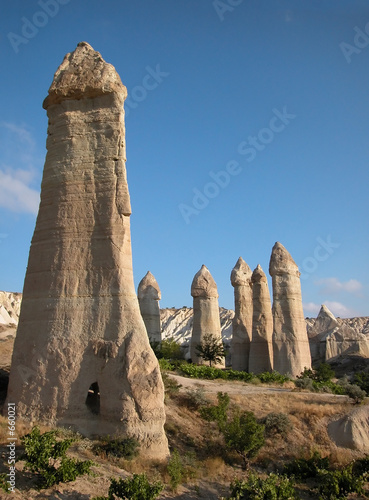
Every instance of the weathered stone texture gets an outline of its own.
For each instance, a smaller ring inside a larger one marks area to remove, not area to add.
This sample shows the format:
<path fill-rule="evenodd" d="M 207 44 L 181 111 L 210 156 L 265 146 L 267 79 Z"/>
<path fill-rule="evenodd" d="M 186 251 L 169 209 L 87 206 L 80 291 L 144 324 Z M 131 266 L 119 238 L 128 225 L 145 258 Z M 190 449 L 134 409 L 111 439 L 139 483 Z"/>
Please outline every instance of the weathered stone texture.
<path fill-rule="evenodd" d="M 252 285 L 251 281 L 252 271 L 245 261 L 240 256 L 237 262 L 231 273 L 231 283 L 234 288 L 235 314 L 232 325 L 233 331 L 231 347 L 232 357 L 232 369 L 242 371 L 249 371 L 250 344 L 252 337 L 252 318 L 253 314 L 252 309 Z"/>
<path fill-rule="evenodd" d="M 100 54 L 85 42 L 79 44 L 74 52 L 66 55 L 55 76 L 44 104 L 49 119 L 46 157 L 41 190 L 41 201 L 30 251 L 19 324 L 13 356 L 7 401 L 16 402 L 18 417 L 31 420 L 72 426 L 84 434 L 118 434 L 135 436 L 141 443 L 146 455 L 162 458 L 169 454 L 164 429 L 164 390 L 157 360 L 150 346 L 134 288 L 130 236 L 130 201 L 126 176 L 125 130 L 123 105 L 127 92 L 113 66 L 105 63 Z M 90 386 L 95 390 L 92 397 L 87 397 Z"/>
<path fill-rule="evenodd" d="M 274 361 L 273 365 L 275 370 L 283 374 L 289 374 L 293 376 L 299 375 L 305 368 L 311 368 L 311 357 L 307 333 L 302 304 L 300 278 L 300 273 L 296 264 L 288 252 L 281 243 L 277 242 L 273 248 L 270 261 L 269 272 L 272 277 L 273 293 L 273 343 Z"/>
<path fill-rule="evenodd" d="M 208 269 L 204 264 L 194 277 L 191 287 L 191 294 L 193 298 L 193 326 L 190 350 L 190 355 L 193 362 L 199 364 L 207 364 L 196 352 L 196 346 L 202 343 L 205 335 L 210 334 L 217 339 L 222 340 L 219 311 L 217 286 Z M 224 361 L 216 365 L 218 367 L 224 367 Z"/>
<path fill-rule="evenodd" d="M 328 426 L 328 432 L 330 437 L 336 444 L 338 446 L 360 451 L 364 453 L 369 453 L 369 407 L 366 405 L 355 409 L 353 411 L 336 421 L 331 422 Z"/>
<path fill-rule="evenodd" d="M 254 271 L 251 278 L 253 295 L 253 309 L 252 332 L 252 340 L 250 348 L 249 371 L 256 374 L 273 370 L 273 348 L 272 344 L 273 326 L 273 320 L 270 296 L 267 278 L 259 264 Z"/>
<path fill-rule="evenodd" d="M 160 312 L 159 301 L 161 298 L 161 292 L 158 284 L 155 278 L 149 270 L 138 286 L 138 297 L 141 314 L 143 318 L 150 341 L 159 342 L 162 340 L 161 329 Z"/>

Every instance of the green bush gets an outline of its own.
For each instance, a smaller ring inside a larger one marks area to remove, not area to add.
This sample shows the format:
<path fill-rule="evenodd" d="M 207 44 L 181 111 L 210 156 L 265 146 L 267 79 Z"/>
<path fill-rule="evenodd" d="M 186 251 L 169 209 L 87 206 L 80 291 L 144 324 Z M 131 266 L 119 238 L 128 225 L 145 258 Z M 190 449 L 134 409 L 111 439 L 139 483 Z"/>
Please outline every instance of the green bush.
<path fill-rule="evenodd" d="M 230 485 L 231 495 L 228 500 L 290 500 L 298 498 L 294 489 L 293 482 L 289 478 L 275 474 L 271 474 L 265 479 L 261 479 L 255 473 L 250 473 L 247 481 L 236 480 Z"/>
<path fill-rule="evenodd" d="M 312 456 L 308 459 L 300 458 L 301 459 L 296 459 L 288 463 L 284 466 L 284 474 L 291 476 L 292 475 L 298 479 L 302 479 L 311 478 L 317 477 L 322 470 L 327 470 L 329 466 L 329 461 L 328 457 L 322 458 L 319 452 L 315 451 Z"/>
<path fill-rule="evenodd" d="M 206 396 L 205 391 L 203 387 L 198 387 L 194 389 L 188 389 L 185 396 L 185 402 L 188 408 L 196 410 L 209 404 L 209 401 Z"/>
<path fill-rule="evenodd" d="M 22 437 L 21 441 L 25 448 L 25 453 L 20 459 L 26 459 L 25 469 L 40 475 L 41 487 L 48 487 L 61 482 L 66 482 L 75 480 L 77 476 L 85 474 L 91 474 L 92 461 L 82 461 L 67 457 L 65 453 L 75 439 L 66 439 L 58 442 L 55 437 L 57 431 L 51 431 L 41 434 L 38 427 L 34 427 L 30 433 Z"/>
<path fill-rule="evenodd" d="M 253 412 L 246 411 L 241 413 L 237 410 L 230 421 L 229 419 L 223 429 L 223 433 L 226 445 L 230 449 L 235 451 L 242 457 L 244 468 L 247 469 L 250 459 L 256 456 L 258 452 L 264 443 L 264 426 L 258 423 Z"/>
<path fill-rule="evenodd" d="M 340 470 L 330 471 L 320 471 L 318 476 L 319 480 L 319 486 L 320 500 L 338 500 L 345 499 L 349 493 L 356 493 L 360 494 L 363 493 L 363 478 L 354 474 L 353 471 L 353 463 Z"/>
<path fill-rule="evenodd" d="M 227 421 L 227 412 L 229 407 L 230 401 L 229 395 L 227 393 L 219 392 L 217 393 L 218 405 L 210 405 L 200 408 L 200 413 L 201 417 L 210 422 L 213 421 L 217 423 L 219 431 L 223 432 L 225 426 Z"/>
<path fill-rule="evenodd" d="M 124 458 L 130 460 L 137 456 L 139 452 L 139 443 L 136 439 L 132 437 L 121 439 L 113 439 L 111 440 L 108 438 L 106 443 L 95 446 L 94 449 L 95 453 L 99 453 L 103 451 L 107 454 L 119 458 Z"/>
<path fill-rule="evenodd" d="M 169 459 L 168 462 L 167 468 L 170 479 L 170 483 L 173 491 L 177 491 L 178 486 L 182 482 L 184 474 L 184 470 L 182 461 L 178 451 L 174 450 Z"/>
<path fill-rule="evenodd" d="M 265 434 L 268 436 L 280 435 L 284 437 L 287 436 L 288 432 L 292 427 L 292 425 L 288 417 L 285 413 L 280 413 L 272 412 L 267 415 L 262 421 L 265 427 Z"/>
<path fill-rule="evenodd" d="M 305 389 L 310 391 L 314 391 L 314 384 L 312 379 L 308 377 L 305 377 L 301 378 L 297 378 L 295 381 L 296 388 L 297 387 L 301 389 Z"/>
<path fill-rule="evenodd" d="M 335 373 L 329 364 L 324 362 L 319 365 L 315 371 L 315 380 L 319 382 L 329 382 L 335 375 Z"/>
<path fill-rule="evenodd" d="M 5 492 L 10 493 L 10 487 L 8 482 L 8 478 L 6 473 L 1 473 L 0 476 L 0 489 L 4 490 Z"/>
<path fill-rule="evenodd" d="M 366 372 L 363 371 L 355 373 L 353 382 L 357 385 L 369 395 L 369 372 Z"/>
<path fill-rule="evenodd" d="M 161 341 L 160 348 L 161 357 L 165 359 L 174 360 L 178 360 L 183 359 L 183 355 L 180 344 L 177 342 L 172 338 L 168 338 Z"/>
<path fill-rule="evenodd" d="M 162 378 L 164 385 L 165 391 L 165 395 L 169 397 L 172 397 L 179 393 L 179 389 L 183 386 L 180 384 L 173 378 L 164 372 L 163 374 L 162 372 Z"/>
<path fill-rule="evenodd" d="M 202 358 L 205 361 L 209 361 L 210 366 L 211 368 L 212 363 L 216 364 L 221 362 L 225 356 L 225 352 L 222 340 L 210 333 L 208 333 L 203 336 L 203 340 L 200 344 L 196 346 L 195 350 L 198 356 Z"/>
<path fill-rule="evenodd" d="M 365 458 L 359 459 L 354 462 L 353 467 L 353 473 L 357 476 L 362 476 L 366 479 L 368 478 L 369 472 L 369 458 L 368 454 Z"/>
<path fill-rule="evenodd" d="M 159 361 L 159 366 L 161 371 L 174 371 L 175 369 L 175 365 L 168 360 L 164 358 L 160 358 Z"/>
<path fill-rule="evenodd" d="M 125 500 L 155 500 L 163 489 L 163 484 L 160 482 L 156 482 L 151 485 L 144 473 L 142 474 L 135 474 L 130 478 L 124 480 L 119 478 L 119 480 L 112 478 L 107 497 L 96 497 L 91 500 L 114 500 L 118 498 Z"/>
<path fill-rule="evenodd" d="M 357 404 L 361 403 L 366 396 L 366 392 L 363 390 L 358 386 L 354 384 L 349 384 L 345 387 L 345 391 L 348 396 L 352 399 L 353 399 L 355 404 Z"/>
<path fill-rule="evenodd" d="M 263 383 L 269 383 L 276 382 L 282 384 L 290 380 L 291 380 L 288 376 L 280 374 L 280 373 L 276 371 L 271 371 L 273 372 L 264 372 L 260 374 L 257 375 L 257 378 Z"/>

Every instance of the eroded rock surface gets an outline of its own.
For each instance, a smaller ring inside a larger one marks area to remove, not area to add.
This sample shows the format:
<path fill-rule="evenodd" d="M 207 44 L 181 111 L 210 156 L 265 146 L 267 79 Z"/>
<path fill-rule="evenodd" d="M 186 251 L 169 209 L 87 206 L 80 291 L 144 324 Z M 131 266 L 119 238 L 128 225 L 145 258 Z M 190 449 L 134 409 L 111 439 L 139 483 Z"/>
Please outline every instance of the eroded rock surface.
<path fill-rule="evenodd" d="M 84 434 L 128 435 L 137 437 L 146 456 L 164 458 L 169 452 L 164 430 L 164 391 L 158 363 L 150 346 L 134 287 L 130 235 L 130 204 L 125 165 L 126 160 L 124 114 L 123 106 L 127 93 L 114 67 L 104 61 L 99 53 L 83 41 L 74 52 L 66 55 L 55 75 L 44 105 L 49 117 L 46 160 L 42 180 L 40 207 L 30 250 L 19 323 L 13 355 L 8 396 L 8 401 L 16 403 L 18 418 L 74 427 Z"/>
<path fill-rule="evenodd" d="M 338 357 L 346 357 L 352 355 L 369 358 L 369 339 L 365 334 L 356 330 L 340 319 L 336 318 L 330 310 L 323 304 L 317 317 L 313 324 L 308 326 L 308 333 L 313 363 L 316 363 L 328 361 Z"/>
<path fill-rule="evenodd" d="M 365 405 L 354 410 L 349 414 L 336 421 L 332 422 L 328 425 L 328 432 L 332 440 L 339 446 L 356 450 L 367 453 L 369 453 L 369 407 Z"/>
<path fill-rule="evenodd" d="M 267 278 L 260 265 L 258 265 L 252 274 L 253 308 L 252 333 L 252 340 L 250 348 L 249 371 L 256 374 L 273 370 L 273 348 L 272 344 L 273 326 L 273 322 L 272 309 L 268 285 Z"/>
<path fill-rule="evenodd" d="M 233 333 L 231 346 L 232 360 L 232 369 L 242 371 L 249 371 L 250 346 L 252 337 L 253 304 L 252 293 L 252 285 L 251 281 L 252 273 L 251 269 L 240 256 L 237 262 L 231 273 L 231 283 L 234 288 L 235 314 L 232 325 L 233 329 Z"/>
<path fill-rule="evenodd" d="M 208 364 L 196 353 L 196 347 L 203 342 L 205 335 L 209 334 L 220 341 L 222 341 L 218 301 L 218 293 L 216 284 L 208 269 L 204 264 L 194 277 L 191 287 L 191 294 L 193 298 L 193 325 L 190 349 L 191 358 L 194 363 L 201 364 Z M 224 360 L 215 366 L 224 367 Z"/>
<path fill-rule="evenodd" d="M 161 292 L 158 284 L 155 278 L 149 270 L 144 278 L 140 282 L 138 288 L 138 297 L 141 314 L 143 318 L 150 341 L 155 342 L 159 342 L 162 340 L 161 329 L 160 312 L 159 301 L 161 298 Z"/>
<path fill-rule="evenodd" d="M 293 376 L 299 375 L 305 368 L 311 368 L 311 359 L 310 350 L 302 304 L 300 278 L 300 273 L 296 264 L 289 253 L 281 243 L 277 242 L 273 248 L 270 261 L 269 272 L 272 277 L 273 295 L 273 346 L 274 360 L 273 365 L 275 370 L 283 374 L 289 374 Z"/>

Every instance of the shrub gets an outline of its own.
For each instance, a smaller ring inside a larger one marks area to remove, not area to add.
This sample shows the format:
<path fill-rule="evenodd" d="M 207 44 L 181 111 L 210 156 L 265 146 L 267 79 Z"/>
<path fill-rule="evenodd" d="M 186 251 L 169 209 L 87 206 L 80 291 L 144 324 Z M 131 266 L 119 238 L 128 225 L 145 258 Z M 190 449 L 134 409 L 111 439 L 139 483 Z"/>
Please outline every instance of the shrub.
<path fill-rule="evenodd" d="M 1 473 L 0 476 L 0 489 L 4 490 L 5 492 L 10 493 L 10 487 L 8 482 L 8 478 L 6 473 Z"/>
<path fill-rule="evenodd" d="M 22 437 L 21 440 L 25 448 L 25 452 L 21 459 L 26 459 L 25 469 L 40 475 L 41 483 L 41 487 L 48 487 L 61 482 L 74 481 L 78 475 L 91 474 L 90 468 L 93 464 L 91 460 L 85 461 L 70 458 L 66 456 L 66 451 L 71 445 L 74 439 L 67 439 L 60 441 L 56 441 L 55 435 L 57 431 L 50 431 L 40 435 L 39 427 L 34 427 L 30 433 Z"/>
<path fill-rule="evenodd" d="M 223 358 L 225 357 L 225 353 L 223 345 L 222 340 L 217 338 L 210 333 L 208 333 L 203 336 L 203 341 L 195 348 L 197 355 L 205 361 L 209 361 L 210 366 L 211 368 L 212 363 L 221 363 Z"/>
<path fill-rule="evenodd" d="M 98 453 L 104 451 L 107 455 L 111 455 L 120 458 L 124 458 L 130 460 L 138 455 L 139 451 L 139 443 L 134 437 L 129 437 L 124 439 L 116 439 L 108 440 L 105 444 L 94 447 L 94 451 Z"/>
<path fill-rule="evenodd" d="M 353 465 L 353 473 L 357 476 L 362 476 L 367 479 L 368 478 L 369 470 L 369 457 L 368 454 L 365 458 L 356 460 Z"/>
<path fill-rule="evenodd" d="M 174 395 L 178 394 L 179 390 L 182 386 L 174 379 L 164 372 L 163 374 L 162 372 L 162 378 L 164 385 L 165 391 L 165 395 L 169 397 L 173 397 Z"/>
<path fill-rule="evenodd" d="M 273 372 L 264 372 L 260 374 L 257 375 L 257 377 L 262 383 L 266 383 L 277 382 L 282 384 L 290 380 L 288 376 L 280 374 L 280 373 L 276 371 L 271 371 Z"/>
<path fill-rule="evenodd" d="M 174 450 L 169 459 L 167 467 L 168 473 L 170 477 L 170 483 L 173 490 L 176 491 L 183 478 L 184 472 L 183 464 L 180 456 L 178 451 Z"/>
<path fill-rule="evenodd" d="M 367 372 L 362 371 L 360 372 L 355 373 L 354 380 L 354 384 L 358 385 L 361 389 L 365 391 L 368 396 L 369 394 L 369 373 Z"/>
<path fill-rule="evenodd" d="M 187 406 L 191 409 L 197 410 L 198 409 L 209 404 L 209 401 L 206 396 L 204 388 L 200 387 L 193 389 L 188 389 L 185 398 Z"/>
<path fill-rule="evenodd" d="M 107 497 L 96 497 L 92 500 L 114 500 L 118 498 L 126 500 L 128 499 L 133 500 L 155 500 L 163 489 L 163 486 L 161 482 L 156 482 L 151 485 L 144 473 L 142 474 L 135 474 L 130 478 L 123 480 L 124 479 L 117 480 L 112 478 Z"/>
<path fill-rule="evenodd" d="M 300 458 L 301 459 L 296 459 L 288 463 L 284 466 L 284 474 L 290 476 L 292 475 L 298 479 L 314 478 L 318 476 L 322 470 L 328 469 L 329 465 L 329 461 L 328 457 L 322 458 L 319 452 L 315 451 L 312 456 L 308 459 Z"/>
<path fill-rule="evenodd" d="M 298 388 L 307 390 L 314 391 L 314 386 L 313 381 L 311 378 L 307 377 L 301 377 L 303 378 L 298 378 L 295 380 L 295 384 Z"/>
<path fill-rule="evenodd" d="M 271 436 L 279 434 L 284 437 L 286 436 L 288 432 L 292 427 L 292 425 L 288 417 L 285 413 L 278 413 L 272 412 L 265 417 L 262 422 L 265 427 L 265 433 L 267 436 Z"/>
<path fill-rule="evenodd" d="M 178 360 L 183 359 L 183 355 L 180 344 L 177 342 L 172 338 L 168 338 L 161 341 L 160 348 L 161 357 L 165 359 L 174 360 Z"/>
<path fill-rule="evenodd" d="M 215 421 L 217 424 L 220 431 L 222 432 L 227 421 L 227 413 L 230 401 L 229 395 L 227 393 L 217 392 L 218 405 L 211 405 L 201 408 L 200 409 L 200 414 L 205 420 L 210 421 Z"/>
<path fill-rule="evenodd" d="M 231 495 L 228 500 L 290 500 L 298 498 L 294 489 L 292 479 L 276 474 L 271 474 L 265 479 L 261 479 L 255 473 L 250 473 L 247 481 L 236 480 L 230 485 Z"/>
<path fill-rule="evenodd" d="M 335 372 L 334 372 L 329 364 L 324 362 L 319 365 L 315 371 L 315 380 L 321 382 L 328 382 L 335 376 Z"/>
<path fill-rule="evenodd" d="M 264 443 L 264 426 L 258 423 L 253 412 L 246 411 L 241 413 L 236 411 L 232 419 L 227 421 L 222 430 L 227 448 L 235 451 L 242 457 L 244 468 L 247 469 L 249 463 L 249 459 L 257 455 L 258 452 Z"/>
<path fill-rule="evenodd" d="M 363 390 L 358 386 L 354 384 L 349 384 L 345 387 L 345 391 L 348 396 L 352 399 L 353 399 L 355 404 L 358 404 L 363 401 L 363 400 L 366 396 L 366 392 Z"/>
<path fill-rule="evenodd" d="M 363 478 L 354 474 L 353 471 L 353 463 L 340 470 L 330 471 L 321 471 L 319 474 L 319 491 L 321 500 L 338 500 L 346 498 L 348 493 L 356 493 L 360 494 L 363 493 Z"/>

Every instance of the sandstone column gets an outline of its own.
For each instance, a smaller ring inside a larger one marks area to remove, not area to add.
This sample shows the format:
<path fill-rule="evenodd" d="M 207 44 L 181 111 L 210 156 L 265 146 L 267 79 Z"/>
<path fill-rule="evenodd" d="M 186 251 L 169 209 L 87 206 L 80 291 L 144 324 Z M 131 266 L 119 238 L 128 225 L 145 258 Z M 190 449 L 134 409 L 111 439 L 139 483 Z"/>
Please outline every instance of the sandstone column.
<path fill-rule="evenodd" d="M 158 284 L 155 278 L 149 270 L 138 286 L 138 297 L 140 309 L 146 328 L 148 336 L 150 341 L 161 342 L 162 338 L 161 333 L 161 329 L 160 312 L 159 301 L 161 298 L 161 292 Z"/>
<path fill-rule="evenodd" d="M 193 326 L 190 349 L 191 358 L 193 363 L 202 364 L 207 364 L 200 358 L 196 352 L 196 346 L 203 342 L 205 334 L 210 334 L 216 339 L 222 341 L 218 301 L 218 294 L 216 284 L 208 269 L 204 264 L 194 277 L 191 287 L 191 294 L 193 298 Z M 224 367 L 224 358 L 222 362 L 216 365 L 218 367 Z"/>
<path fill-rule="evenodd" d="M 251 280 L 252 281 L 253 299 L 252 341 L 250 348 L 249 371 L 256 374 L 273 370 L 273 348 L 272 344 L 273 326 L 273 320 L 271 303 L 268 285 L 267 278 L 260 265 L 258 265 L 253 272 Z"/>
<path fill-rule="evenodd" d="M 252 335 L 252 285 L 251 281 L 252 271 L 245 261 L 240 256 L 237 262 L 231 273 L 231 283 L 234 288 L 235 314 L 232 324 L 232 341 L 231 345 L 232 363 L 232 369 L 242 371 L 249 371 L 249 364 L 250 346 Z"/>
<path fill-rule="evenodd" d="M 47 153 L 41 188 L 41 202 L 30 250 L 18 331 L 14 348 L 7 401 L 16 403 L 18 418 L 74 427 L 83 434 L 128 435 L 138 439 L 146 456 L 164 458 L 169 453 L 163 427 L 165 419 L 163 386 L 157 360 L 150 346 L 134 287 L 130 235 L 130 201 L 126 176 L 125 126 L 123 105 L 127 92 L 113 66 L 107 63 L 89 44 L 81 42 L 73 53 L 67 54 L 57 71 L 44 104 L 48 117 Z"/>
<path fill-rule="evenodd" d="M 303 312 L 300 281 L 300 273 L 296 264 L 288 252 L 281 243 L 277 242 L 273 248 L 270 261 L 269 272 L 272 277 L 273 291 L 273 341 L 274 361 L 273 365 L 275 370 L 283 374 L 289 374 L 293 376 L 299 375 L 305 368 L 311 368 L 311 358 L 306 326 Z"/>

